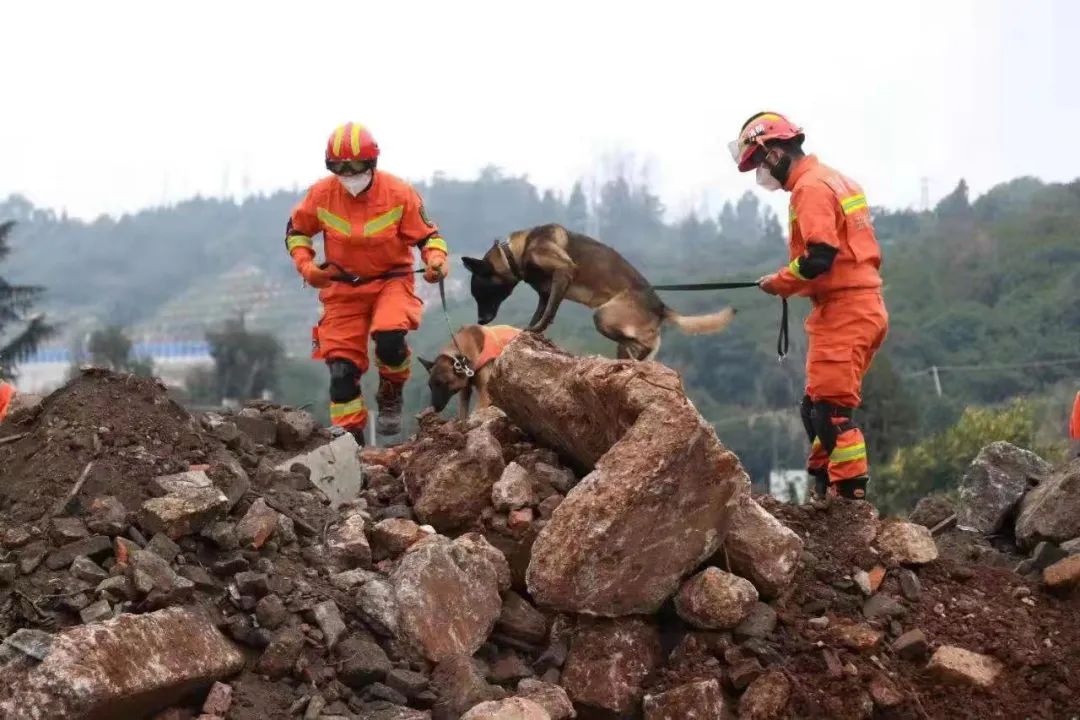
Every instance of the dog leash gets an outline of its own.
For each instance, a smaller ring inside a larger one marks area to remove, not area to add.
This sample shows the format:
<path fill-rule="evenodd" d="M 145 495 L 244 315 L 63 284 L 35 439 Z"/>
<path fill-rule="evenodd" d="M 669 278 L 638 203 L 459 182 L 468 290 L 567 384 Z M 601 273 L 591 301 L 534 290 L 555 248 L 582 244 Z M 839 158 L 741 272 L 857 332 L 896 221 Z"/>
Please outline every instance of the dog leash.
<path fill-rule="evenodd" d="M 658 285 L 651 286 L 654 290 L 685 291 L 736 289 L 759 287 L 758 282 L 714 282 L 712 283 L 680 284 Z M 783 362 L 789 350 L 789 311 L 787 298 L 781 298 L 782 306 L 777 348 L 778 361 Z"/>
<path fill-rule="evenodd" d="M 381 280 L 399 277 L 404 277 L 415 274 L 424 273 L 424 269 L 391 271 L 370 277 L 364 277 L 350 273 L 336 263 L 332 262 L 326 262 L 318 266 L 322 269 L 327 269 L 332 268 L 338 271 L 338 275 L 333 276 L 331 280 L 345 283 L 355 287 Z"/>
<path fill-rule="evenodd" d="M 455 373 L 462 375 L 467 378 L 471 378 L 475 375 L 475 371 L 471 368 L 463 352 L 458 344 L 450 319 L 447 304 L 445 290 L 445 277 L 440 271 L 438 285 L 442 308 L 443 313 L 451 340 L 456 351 L 456 355 L 453 359 Z"/>

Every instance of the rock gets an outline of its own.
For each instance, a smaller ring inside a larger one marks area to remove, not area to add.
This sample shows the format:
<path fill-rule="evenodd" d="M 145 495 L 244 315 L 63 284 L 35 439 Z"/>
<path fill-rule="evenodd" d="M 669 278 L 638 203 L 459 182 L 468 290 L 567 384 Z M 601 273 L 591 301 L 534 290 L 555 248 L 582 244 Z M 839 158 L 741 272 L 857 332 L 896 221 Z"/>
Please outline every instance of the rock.
<path fill-rule="evenodd" d="M 900 657 L 906 660 L 913 661 L 920 661 L 925 658 L 929 650 L 929 645 L 926 637 L 924 633 L 921 629 L 914 629 L 903 634 L 894 641 L 893 646 L 893 651 Z"/>
<path fill-rule="evenodd" d="M 534 504 L 533 490 L 528 471 L 516 462 L 512 462 L 507 465 L 498 481 L 493 485 L 491 497 L 492 505 L 501 512 L 506 512 Z"/>
<path fill-rule="evenodd" d="M 782 717 L 790 699 L 791 689 L 790 682 L 781 671 L 770 671 L 757 679 L 748 687 L 739 702 L 739 720 L 771 720 Z"/>
<path fill-rule="evenodd" d="M 280 515 L 276 511 L 269 507 L 263 498 L 258 498 L 250 507 L 245 515 L 235 526 L 237 541 L 241 547 L 259 549 L 274 535 L 279 526 Z"/>
<path fill-rule="evenodd" d="M 150 481 L 150 490 L 159 496 L 166 496 L 172 494 L 180 494 L 196 490 L 210 489 L 214 487 L 213 482 L 204 470 L 197 470 L 156 477 Z"/>
<path fill-rule="evenodd" d="M 186 609 L 170 608 L 142 615 L 125 614 L 106 622 L 69 628 L 54 636 L 49 656 L 35 664 L 16 662 L 5 667 L 5 692 L 0 704 L 0 717 L 10 720 L 143 717 L 173 704 L 196 688 L 241 671 L 245 658 L 203 614 Z"/>
<path fill-rule="evenodd" d="M 50 520 L 49 529 L 49 535 L 53 542 L 60 545 L 83 539 L 89 536 L 89 532 L 86 525 L 80 519 L 72 517 L 57 517 Z"/>
<path fill-rule="evenodd" d="M 753 584 L 742 578 L 714 567 L 709 567 L 687 581 L 675 598 L 675 607 L 680 617 L 693 626 L 702 629 L 728 630 L 737 626 L 750 614 L 758 600 L 758 593 Z"/>
<path fill-rule="evenodd" d="M 548 634 L 548 625 L 546 617 L 532 606 L 529 602 L 514 592 L 506 592 L 496 627 L 507 636 L 529 643 L 538 644 L 543 643 Z"/>
<path fill-rule="evenodd" d="M 363 474 L 360 458 L 360 447 L 350 433 L 344 433 L 333 441 L 310 452 L 287 460 L 275 468 L 288 473 L 294 464 L 299 464 L 308 469 L 311 482 L 330 499 L 332 509 L 338 509 L 345 504 L 355 503 L 360 496 Z"/>
<path fill-rule="evenodd" d="M 88 558 L 84 556 L 78 556 L 73 562 L 70 568 L 71 574 L 78 579 L 96 586 L 109 577 L 108 573 L 98 565 Z"/>
<path fill-rule="evenodd" d="M 276 422 L 257 416 L 238 414 L 233 419 L 238 429 L 257 444 L 267 446 L 273 445 L 277 437 L 278 426 Z"/>
<path fill-rule="evenodd" d="M 178 575 L 164 559 L 149 550 L 140 550 L 131 555 L 127 568 L 127 575 L 138 591 L 144 594 L 154 593 L 154 597 L 159 604 L 164 604 L 187 597 L 195 586 L 192 582 Z"/>
<path fill-rule="evenodd" d="M 12 527 L 0 533 L 0 543 L 4 548 L 12 550 L 24 547 L 37 535 L 36 530 L 32 532 L 30 527 L 25 525 Z"/>
<path fill-rule="evenodd" d="M 546 520 L 550 519 L 555 511 L 564 499 L 563 495 L 556 493 L 546 498 L 540 502 L 537 508 L 537 512 L 542 519 Z"/>
<path fill-rule="evenodd" d="M 1026 491 L 1051 473 L 1052 467 L 1038 456 L 1004 441 L 998 441 L 985 446 L 970 465 L 961 480 L 958 489 L 957 512 L 957 524 L 961 529 L 986 533 L 993 533 L 1000 530 Z"/>
<path fill-rule="evenodd" d="M 467 433 L 464 447 L 448 448 L 443 443 L 420 447 L 407 462 L 402 473 L 402 478 L 415 512 L 422 522 L 431 525 L 441 532 L 457 529 L 474 522 L 491 501 L 493 487 L 505 469 L 501 445 L 487 429 L 480 427 Z"/>
<path fill-rule="evenodd" d="M 275 680 L 283 677 L 290 672 L 302 652 L 304 644 L 304 638 L 300 631 L 294 628 L 284 628 L 275 636 L 260 658 L 255 668 L 258 673 L 265 675 Z"/>
<path fill-rule="evenodd" d="M 823 630 L 829 627 L 830 621 L 827 616 L 811 617 L 806 623 L 811 627 L 818 630 Z"/>
<path fill-rule="evenodd" d="M 517 691 L 518 696 L 531 700 L 544 708 L 552 720 L 572 720 L 577 714 L 565 690 L 557 684 L 552 684 L 533 679 L 524 679 L 518 684 Z"/>
<path fill-rule="evenodd" d="M 956 508 L 948 497 L 938 494 L 931 494 L 920 499 L 908 518 L 910 522 L 932 528 L 956 513 Z"/>
<path fill-rule="evenodd" d="M 396 635 L 398 631 L 398 605 L 393 585 L 389 580 L 378 576 L 362 584 L 358 589 L 355 597 L 358 609 L 366 622 L 377 632 L 383 635 L 392 636 Z"/>
<path fill-rule="evenodd" d="M 416 698 L 427 690 L 430 682 L 428 677 L 421 673 L 403 669 L 394 669 L 387 674 L 385 682 L 388 686 L 400 693 L 410 700 Z"/>
<path fill-rule="evenodd" d="M 1042 541 L 1037 544 L 1032 552 L 1031 557 L 1033 564 L 1033 568 L 1040 571 L 1067 557 L 1068 553 L 1061 548 L 1057 544 L 1047 541 Z"/>
<path fill-rule="evenodd" d="M 958 647 L 945 645 L 937 649 L 927 666 L 927 670 L 942 680 L 973 685 L 984 688 L 991 688 L 1003 668 L 1000 662 L 991 657 L 972 652 Z"/>
<path fill-rule="evenodd" d="M 147 551 L 153 552 L 163 559 L 168 563 L 172 563 L 181 552 L 181 548 L 163 533 L 157 533 L 146 546 Z"/>
<path fill-rule="evenodd" d="M 115 576 L 107 579 L 98 584 L 95 590 L 95 594 L 113 603 L 118 603 L 124 601 L 131 601 L 136 599 L 138 595 L 131 581 L 125 576 Z"/>
<path fill-rule="evenodd" d="M 233 689 L 230 685 L 219 682 L 215 682 L 208 693 L 202 707 L 203 713 L 223 717 L 227 714 L 231 706 Z"/>
<path fill-rule="evenodd" d="M 852 580 L 855 584 L 865 596 L 869 596 L 873 594 L 874 591 L 871 586 L 870 576 L 868 572 L 860 570 L 852 575 Z"/>
<path fill-rule="evenodd" d="M 275 594 L 269 594 L 258 601 L 255 610 L 255 614 L 260 626 L 270 630 L 274 630 L 281 626 L 287 618 L 288 614 L 284 604 L 279 596 Z"/>
<path fill-rule="evenodd" d="M 728 674 L 731 683 L 734 688 L 741 691 L 747 687 L 765 671 L 756 657 L 736 662 L 731 668 Z"/>
<path fill-rule="evenodd" d="M 1061 560 L 1046 568 L 1043 572 L 1043 579 L 1048 588 L 1058 590 L 1072 587 L 1080 584 L 1080 555 L 1073 555 Z"/>
<path fill-rule="evenodd" d="M 440 536 L 435 536 L 411 549 L 401 560 L 391 577 L 398 610 L 398 636 L 434 663 L 458 654 L 470 655 L 476 652 L 491 633 L 502 607 L 499 591 L 499 571 L 489 554 L 473 539 L 461 538 L 453 543 Z"/>
<path fill-rule="evenodd" d="M 316 605 L 312 611 L 316 621 L 324 637 L 327 649 L 332 650 L 347 630 L 346 626 L 342 618 L 337 604 L 331 600 L 327 600 Z"/>
<path fill-rule="evenodd" d="M 56 570 L 67 568 L 80 556 L 94 558 L 106 556 L 112 549 L 112 541 L 107 536 L 96 535 L 69 543 L 48 554 L 45 563 L 49 569 Z"/>
<path fill-rule="evenodd" d="M 318 423 L 312 414 L 304 410 L 288 410 L 277 419 L 276 444 L 284 448 L 293 449 L 301 447 L 312 437 L 318 427 Z"/>
<path fill-rule="evenodd" d="M 0 646 L 0 656 L 1 658 L 8 647 L 38 661 L 44 660 L 48 655 L 52 647 L 54 636 L 43 631 L 27 628 L 23 628 L 16 631 L 7 637 Z"/>
<path fill-rule="evenodd" d="M 148 500 L 143 504 L 138 517 L 140 525 L 150 533 L 162 532 L 175 540 L 186 535 L 197 533 L 208 524 L 221 518 L 228 506 L 228 499 L 223 493 L 215 488 L 205 488 L 188 490 Z"/>
<path fill-rule="evenodd" d="M 219 548 L 223 550 L 233 550 L 240 547 L 235 524 L 224 522 L 217 522 L 209 525 L 201 531 L 200 535 L 211 541 Z"/>
<path fill-rule="evenodd" d="M 866 618 L 872 620 L 882 618 L 889 618 L 901 616 L 906 613 L 906 609 L 893 597 L 884 593 L 879 593 L 866 600 L 863 606 L 863 613 Z"/>
<path fill-rule="evenodd" d="M 373 559 L 379 561 L 389 558 L 396 558 L 417 542 L 427 536 L 426 532 L 416 523 L 411 520 L 398 518 L 389 518 L 380 521 L 372 528 L 371 539 Z"/>
<path fill-rule="evenodd" d="M 777 622 L 777 615 L 775 610 L 766 603 L 756 602 L 747 616 L 734 630 L 735 638 L 742 640 L 753 638 L 764 638 L 769 636 L 775 629 Z"/>
<path fill-rule="evenodd" d="M 12 586 L 19 574 L 19 566 L 15 563 L 0 563 L 0 587 Z"/>
<path fill-rule="evenodd" d="M 1080 554 L 1080 537 L 1072 539 L 1061 544 L 1061 549 L 1066 552 L 1067 555 L 1075 555 Z"/>
<path fill-rule="evenodd" d="M 534 518 L 533 508 L 527 507 L 511 511 L 507 518 L 507 526 L 511 531 L 520 532 L 526 531 L 532 523 Z"/>
<path fill-rule="evenodd" d="M 532 474 L 537 482 L 549 486 L 564 496 L 576 485 L 578 481 L 573 472 L 568 469 L 540 461 L 533 463 Z"/>
<path fill-rule="evenodd" d="M 363 568 L 370 568 L 372 561 L 372 551 L 365 533 L 365 520 L 361 512 L 352 512 L 345 517 L 342 522 L 327 535 L 327 543 L 332 559 L 336 566 L 342 569 Z"/>
<path fill-rule="evenodd" d="M 535 674 L 530 666 L 513 650 L 504 650 L 491 665 L 487 678 L 494 683 L 506 685 L 515 683 L 522 679 L 534 677 Z"/>
<path fill-rule="evenodd" d="M 731 519 L 731 529 L 724 543 L 725 548 L 732 572 L 751 581 L 763 598 L 770 599 L 775 597 L 789 585 L 797 568 L 797 564 L 803 550 L 803 544 L 797 534 L 783 525 L 753 500 L 747 493 L 740 497 L 734 514 Z"/>
<path fill-rule="evenodd" d="M 917 601 L 921 594 L 921 584 L 916 574 L 912 571 L 908 569 L 902 569 L 899 574 L 899 580 L 902 594 L 908 601 Z"/>
<path fill-rule="evenodd" d="M 108 619 L 112 617 L 112 608 L 107 600 L 99 600 L 80 611 L 80 619 L 84 624 L 97 623 Z"/>
<path fill-rule="evenodd" d="M 871 682 L 870 687 L 870 695 L 875 705 L 884 708 L 890 708 L 898 706 L 904 702 L 904 696 L 896 687 L 892 682 L 880 674 L 876 674 Z"/>
<path fill-rule="evenodd" d="M 594 619 L 580 618 L 578 627 L 573 637 L 562 676 L 561 684 L 575 703 L 623 715 L 630 713 L 641 702 L 643 681 L 658 668 L 663 659 L 658 631 L 654 625 L 638 617 L 610 619 Z"/>
<path fill-rule="evenodd" d="M 433 709 L 433 718 L 458 718 L 466 711 L 485 701 L 502 699 L 507 695 L 501 688 L 488 684 L 483 675 L 469 656 L 458 655 L 447 658 L 438 664 L 431 677 L 431 687 L 439 698 Z"/>
<path fill-rule="evenodd" d="M 1023 499 L 1015 528 L 1016 539 L 1024 547 L 1032 547 L 1040 540 L 1048 540 L 1059 543 L 1080 537 L 1080 457 L 1076 457 L 1052 473 Z"/>
<path fill-rule="evenodd" d="M 717 680 L 706 680 L 683 685 L 657 695 L 646 695 L 643 704 L 645 720 L 712 720 L 722 717 L 724 710 L 724 702 Z"/>
<path fill-rule="evenodd" d="M 895 561 L 902 564 L 925 564 L 936 560 L 938 556 L 938 551 L 935 543 L 927 528 L 916 524 L 898 521 L 885 525 L 878 534 L 877 541 L 878 546 Z"/>
<path fill-rule="evenodd" d="M 395 706 L 383 706 L 372 710 L 369 704 L 369 711 L 364 715 L 359 720 L 432 720 L 432 713 L 425 711 L 415 710 L 407 707 Z M 352 720 L 352 717 L 342 716 L 335 717 L 324 715 L 319 720 Z"/>
<path fill-rule="evenodd" d="M 338 675 L 342 682 L 355 690 L 359 690 L 374 682 L 384 680 L 393 667 L 384 650 L 371 639 L 363 636 L 353 636 L 345 639 L 336 647 L 336 653 L 342 662 Z"/>
<path fill-rule="evenodd" d="M 23 548 L 18 556 L 19 560 L 19 568 L 23 575 L 28 575 L 33 572 L 43 562 L 48 551 L 44 543 L 33 543 Z M 74 556 L 71 557 L 73 562 Z"/>
<path fill-rule="evenodd" d="M 371 699 L 382 700 L 397 705 L 403 706 L 409 701 L 406 697 L 383 683 L 377 682 L 372 684 L 366 689 L 366 693 Z"/>
<path fill-rule="evenodd" d="M 883 633 L 863 624 L 844 623 L 833 626 L 829 631 L 829 636 L 832 641 L 850 650 L 858 652 L 865 652 L 877 647 L 883 637 Z"/>
<path fill-rule="evenodd" d="M 502 700 L 484 702 L 474 707 L 462 716 L 461 720 L 550 720 L 550 716 L 543 707 L 528 699 L 515 697 Z"/>
<path fill-rule="evenodd" d="M 223 449 L 213 451 L 208 459 L 212 464 L 212 478 L 217 486 L 225 493 L 229 502 L 229 510 L 230 512 L 248 492 L 251 487 L 251 482 L 247 472 L 233 454 Z"/>
<path fill-rule="evenodd" d="M 269 593 L 268 576 L 264 573 L 260 573 L 248 571 L 238 573 L 235 577 L 235 580 L 238 591 L 243 595 L 261 598 Z"/>

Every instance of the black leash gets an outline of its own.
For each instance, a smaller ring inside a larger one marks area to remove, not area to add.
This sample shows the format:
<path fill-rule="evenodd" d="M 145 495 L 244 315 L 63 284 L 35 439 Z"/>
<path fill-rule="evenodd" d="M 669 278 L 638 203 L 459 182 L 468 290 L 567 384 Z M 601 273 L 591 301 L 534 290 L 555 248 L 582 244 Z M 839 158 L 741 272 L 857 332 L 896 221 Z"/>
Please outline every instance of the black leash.
<path fill-rule="evenodd" d="M 653 290 L 686 291 L 736 289 L 759 287 L 758 282 L 715 282 L 713 283 L 679 284 L 659 285 L 652 286 Z M 788 302 L 786 298 L 781 298 L 782 306 L 780 325 L 777 343 L 778 362 L 783 362 L 789 350 L 789 315 Z"/>
<path fill-rule="evenodd" d="M 332 268 L 338 271 L 338 274 L 332 277 L 331 280 L 348 284 L 355 287 L 381 280 L 399 277 L 403 277 L 415 274 L 423 273 L 424 269 L 391 271 L 370 277 L 363 277 L 348 272 L 337 263 L 327 262 L 319 266 L 322 269 Z"/>
<path fill-rule="evenodd" d="M 440 272 L 439 280 L 438 284 L 443 313 L 447 326 L 450 337 L 456 351 L 456 355 L 453 359 L 455 373 L 462 375 L 467 378 L 473 378 L 475 371 L 470 366 L 466 357 L 458 344 L 450 319 L 447 304 L 445 290 L 445 276 Z"/>

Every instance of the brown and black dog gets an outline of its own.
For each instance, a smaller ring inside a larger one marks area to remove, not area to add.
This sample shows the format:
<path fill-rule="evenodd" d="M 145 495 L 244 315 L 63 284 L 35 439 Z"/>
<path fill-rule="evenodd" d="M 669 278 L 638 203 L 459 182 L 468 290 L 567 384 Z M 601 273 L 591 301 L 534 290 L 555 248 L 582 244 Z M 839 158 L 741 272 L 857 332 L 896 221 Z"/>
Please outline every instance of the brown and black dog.
<path fill-rule="evenodd" d="M 455 394 L 459 394 L 459 419 L 465 420 L 469 413 L 469 406 L 473 389 L 477 394 L 477 410 L 491 405 L 491 400 L 487 389 L 492 369 L 491 364 L 510 341 L 520 333 L 519 329 L 507 325 L 482 327 L 475 324 L 462 326 L 454 335 L 452 341 L 442 348 L 433 362 L 420 357 L 420 361 L 428 371 L 432 405 L 436 411 L 441 412 Z"/>
<path fill-rule="evenodd" d="M 471 292 L 478 305 L 478 322 L 484 326 L 494 319 L 501 304 L 522 280 L 539 292 L 539 304 L 526 330 L 541 333 L 550 326 L 564 298 L 594 308 L 594 321 L 598 332 L 618 344 L 618 357 L 645 360 L 651 359 L 660 348 L 662 324 L 671 323 L 687 334 L 707 334 L 722 331 L 736 314 L 732 307 L 706 315 L 684 316 L 665 305 L 646 279 L 615 250 L 585 235 L 569 231 L 556 223 L 511 233 L 506 239 L 496 242 L 483 258 L 462 258 L 471 275 Z"/>

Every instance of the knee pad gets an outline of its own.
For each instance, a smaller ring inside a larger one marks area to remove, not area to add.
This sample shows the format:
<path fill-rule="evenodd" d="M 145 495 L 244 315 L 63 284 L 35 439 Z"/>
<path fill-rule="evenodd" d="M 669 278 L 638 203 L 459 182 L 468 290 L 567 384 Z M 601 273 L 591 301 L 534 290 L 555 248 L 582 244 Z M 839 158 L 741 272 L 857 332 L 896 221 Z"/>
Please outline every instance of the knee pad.
<path fill-rule="evenodd" d="M 800 404 L 800 416 L 809 441 L 812 443 L 817 434 L 813 422 L 813 403 L 811 399 L 808 395 L 804 395 Z"/>
<path fill-rule="evenodd" d="M 330 374 L 330 400 L 335 403 L 345 403 L 353 400 L 360 395 L 360 388 L 359 383 L 361 375 L 359 368 L 351 361 L 346 359 L 334 358 L 327 361 Z"/>
<path fill-rule="evenodd" d="M 383 366 L 396 367 L 404 363 L 408 356 L 408 347 L 405 339 L 407 331 L 401 330 L 379 331 L 372 333 L 376 345 L 375 354 Z"/>
<path fill-rule="evenodd" d="M 852 409 L 842 407 L 826 402 L 813 402 L 811 410 L 811 415 L 813 428 L 827 454 L 831 454 L 836 446 L 838 434 L 854 426 L 851 421 Z M 838 425 L 833 422 L 833 417 L 842 417 L 847 418 L 846 422 Z"/>

